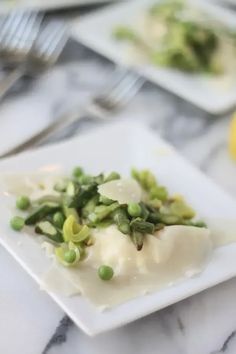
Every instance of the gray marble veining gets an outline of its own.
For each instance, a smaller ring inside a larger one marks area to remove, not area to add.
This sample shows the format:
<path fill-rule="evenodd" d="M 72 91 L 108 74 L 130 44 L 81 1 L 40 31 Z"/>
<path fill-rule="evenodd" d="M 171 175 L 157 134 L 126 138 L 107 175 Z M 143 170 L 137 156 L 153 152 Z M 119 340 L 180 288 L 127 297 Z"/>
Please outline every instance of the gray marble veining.
<path fill-rule="evenodd" d="M 26 354 L 111 354 L 203 354 L 236 353 L 236 279 L 227 282 L 119 329 L 91 338 L 82 333 L 56 306 L 48 303 L 49 311 L 43 315 L 39 311 L 37 305 L 33 305 L 35 293 L 31 291 L 28 295 L 31 300 L 32 311 L 35 311 L 36 324 L 28 316 L 26 325 L 27 333 L 19 331 L 19 336 L 13 341 L 10 335 L 15 320 L 13 309 L 9 307 L 9 315 L 4 324 L 0 322 L 0 353 L 9 354 L 21 353 Z M 236 196 L 236 165 L 230 159 L 227 152 L 227 139 L 229 120 L 228 116 L 217 118 L 210 117 L 206 113 L 157 87 L 147 83 L 139 94 L 123 111 L 116 114 L 112 119 L 123 120 L 134 119 L 145 122 L 152 128 L 173 144 L 179 151 L 211 177 L 227 191 Z M 67 47 L 59 66 L 39 80 L 29 85 L 27 90 L 12 94 L 0 108 L 0 115 L 7 118 L 21 110 L 24 114 L 26 121 L 32 113 L 32 109 L 27 111 L 26 107 L 35 107 L 37 120 L 41 114 L 52 120 L 72 107 L 84 105 L 91 95 L 99 91 L 106 81 L 113 68 L 111 63 L 71 41 Z M 77 134 L 81 134 L 83 130 L 94 128 L 94 124 L 77 127 Z M 8 291 L 13 292 L 5 280 L 5 297 Z M 23 317 L 18 320 L 24 322 L 24 309 L 16 315 Z M 38 331 L 42 331 L 45 322 L 45 333 L 34 331 L 38 321 Z M 8 273 L 15 274 L 15 269 L 9 265 Z M 22 274 L 18 276 L 18 289 L 22 289 L 20 284 Z M 9 329 L 5 332 L 7 337 L 3 338 L 4 325 Z M 0 315 L 3 304 L 0 291 Z M 34 341 L 29 340 L 33 335 Z"/>

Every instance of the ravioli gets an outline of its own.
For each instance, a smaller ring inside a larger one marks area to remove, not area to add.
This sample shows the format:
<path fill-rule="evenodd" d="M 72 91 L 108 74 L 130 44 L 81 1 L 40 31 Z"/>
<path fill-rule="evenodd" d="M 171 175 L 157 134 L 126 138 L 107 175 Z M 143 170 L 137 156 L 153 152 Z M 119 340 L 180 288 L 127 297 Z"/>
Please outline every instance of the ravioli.
<path fill-rule="evenodd" d="M 75 268 L 66 269 L 58 265 L 54 265 L 50 271 L 46 274 L 43 280 L 44 287 L 50 290 L 65 293 L 66 287 L 66 294 L 75 295 L 75 289 L 94 304 L 102 308 L 115 306 L 133 298 L 170 286 L 184 279 L 199 273 L 204 269 L 210 257 L 212 250 L 212 245 L 210 237 L 210 230 L 203 228 L 176 225 L 167 227 L 162 231 L 152 235 L 147 235 L 144 245 L 142 250 L 138 252 L 129 237 L 123 234 L 114 226 L 102 230 L 98 230 L 93 233 L 95 241 L 94 245 L 88 248 L 88 257 Z M 102 264 L 107 264 L 113 267 L 115 275 L 111 282 L 103 282 L 97 275 L 97 268 Z M 54 280 L 62 275 L 63 282 L 63 290 Z M 65 279 L 67 283 L 65 286 Z"/>

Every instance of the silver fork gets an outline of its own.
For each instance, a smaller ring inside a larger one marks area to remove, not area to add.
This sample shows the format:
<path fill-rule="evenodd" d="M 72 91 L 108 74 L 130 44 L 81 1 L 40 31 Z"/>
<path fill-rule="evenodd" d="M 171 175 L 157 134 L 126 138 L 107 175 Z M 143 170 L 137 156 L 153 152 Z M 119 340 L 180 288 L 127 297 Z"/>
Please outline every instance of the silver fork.
<path fill-rule="evenodd" d="M 144 82 L 144 79 L 134 72 L 127 69 L 117 69 L 110 82 L 101 94 L 94 96 L 84 110 L 61 116 L 61 117 L 34 136 L 25 142 L 10 150 L 6 153 L 0 155 L 1 158 L 10 156 L 21 152 L 27 149 L 49 142 L 52 137 L 70 127 L 74 124 L 80 121 L 85 121 L 89 118 L 99 121 L 106 120 L 112 117 L 112 113 L 116 112 L 126 105 L 137 93 L 141 88 Z"/>
<path fill-rule="evenodd" d="M 39 70 L 45 69 L 50 67 L 56 63 L 60 55 L 63 50 L 68 39 L 68 30 L 67 26 L 64 22 L 56 20 L 52 20 L 46 24 L 40 33 L 34 44 L 34 45 L 30 54 L 30 60 L 29 64 L 33 65 L 33 70 L 41 69 Z"/>
<path fill-rule="evenodd" d="M 0 84 L 0 98 L 7 93 L 8 90 L 23 76 L 27 73 L 32 75 L 33 74 L 38 74 L 38 73 L 48 69 L 55 64 L 65 45 L 68 38 L 67 27 L 63 22 L 59 21 L 52 20 L 44 26 L 41 32 L 37 31 L 38 36 L 36 35 L 32 41 L 32 44 L 29 48 L 24 63 L 14 70 L 10 75 L 12 77 L 9 77 L 6 84 Z"/>
<path fill-rule="evenodd" d="M 4 96 L 13 85 L 21 78 L 24 73 L 23 66 L 23 61 L 27 58 L 39 31 L 42 19 L 42 15 L 35 12 L 26 12 L 19 10 L 11 13 L 2 20 L 0 27 L 0 56 L 3 66 L 17 66 L 0 81 L 0 98 Z"/>
<path fill-rule="evenodd" d="M 20 61 L 26 57 L 31 49 L 36 38 L 37 37 L 42 19 L 42 15 L 35 12 L 25 12 L 21 10 L 11 12 L 5 19 L 4 19 L 0 28 L 0 52 L 2 56 L 14 63 Z"/>

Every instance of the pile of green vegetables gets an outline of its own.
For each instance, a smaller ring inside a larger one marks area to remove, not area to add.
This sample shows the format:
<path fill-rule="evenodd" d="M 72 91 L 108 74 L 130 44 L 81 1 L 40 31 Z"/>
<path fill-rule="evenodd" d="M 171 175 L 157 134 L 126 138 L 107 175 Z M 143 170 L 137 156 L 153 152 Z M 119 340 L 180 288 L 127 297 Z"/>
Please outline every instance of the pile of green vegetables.
<path fill-rule="evenodd" d="M 202 12 L 188 18 L 188 9 L 194 11 L 183 0 L 168 0 L 159 2 L 151 7 L 146 14 L 151 24 L 156 23 L 160 27 L 164 28 L 163 34 L 156 44 L 145 40 L 134 27 L 119 26 L 114 29 L 113 35 L 118 40 L 124 40 L 130 42 L 147 55 L 151 63 L 155 65 L 173 68 L 188 72 L 220 74 L 223 70 L 223 66 L 216 54 L 221 41 L 231 41 L 232 46 L 236 48 L 236 36 L 234 32 L 211 18 Z"/>
<path fill-rule="evenodd" d="M 27 212 L 27 216 L 23 218 L 19 216 L 13 217 L 10 222 L 13 229 L 19 231 L 25 226 L 33 226 L 36 234 L 42 235 L 55 245 L 55 253 L 58 260 L 65 266 L 74 266 L 86 256 L 86 249 L 94 243 L 91 230 L 95 228 L 104 228 L 114 223 L 121 232 L 131 238 L 138 251 L 142 249 L 146 234 L 152 234 L 168 225 L 188 225 L 200 227 L 207 226 L 202 222 L 193 220 L 195 213 L 180 196 L 169 196 L 167 189 L 159 184 L 153 174 L 148 170 L 139 171 L 134 168 L 131 173 L 132 177 L 138 182 L 142 189 L 145 196 L 140 203 L 120 204 L 99 194 L 98 186 L 107 182 L 121 178 L 117 172 L 113 172 L 107 175 L 101 174 L 97 176 L 88 175 L 80 167 L 76 167 L 71 178 L 61 178 L 54 186 L 55 194 L 44 196 L 36 200 L 31 201 L 27 196 L 21 196 L 16 199 L 16 208 Z M 111 268 L 103 265 L 99 269 L 99 276 L 106 281 L 114 275 Z"/>

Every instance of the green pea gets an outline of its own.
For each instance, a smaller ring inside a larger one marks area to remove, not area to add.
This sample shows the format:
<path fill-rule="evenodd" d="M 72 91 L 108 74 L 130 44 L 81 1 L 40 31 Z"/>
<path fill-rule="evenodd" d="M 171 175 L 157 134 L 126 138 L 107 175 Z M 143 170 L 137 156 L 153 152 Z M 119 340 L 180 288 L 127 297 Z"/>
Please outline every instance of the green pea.
<path fill-rule="evenodd" d="M 21 210 L 25 210 L 29 208 L 30 204 L 30 199 L 26 196 L 19 196 L 16 201 L 16 207 Z"/>
<path fill-rule="evenodd" d="M 114 273 L 113 269 L 109 266 L 105 265 L 101 265 L 103 266 L 100 266 L 98 270 L 98 274 L 101 279 L 105 281 L 111 280 L 114 274 Z"/>
<path fill-rule="evenodd" d="M 62 229 L 65 219 L 64 215 L 60 212 L 56 212 L 53 216 L 53 221 L 54 225 L 60 229 Z"/>
<path fill-rule="evenodd" d="M 142 209 L 140 205 L 136 203 L 130 203 L 128 206 L 128 211 L 129 215 L 133 217 L 137 217 L 141 215 L 142 211 Z"/>
<path fill-rule="evenodd" d="M 72 263 L 75 262 L 76 258 L 76 252 L 73 250 L 69 250 L 65 252 L 64 255 L 64 261 L 68 263 Z"/>
<path fill-rule="evenodd" d="M 25 223 L 24 219 L 23 218 L 18 216 L 14 216 L 10 221 L 10 224 L 13 230 L 18 231 L 19 231 L 24 227 Z"/>
<path fill-rule="evenodd" d="M 77 178 L 81 176 L 83 173 L 83 169 L 80 167 L 78 166 L 74 168 L 73 172 L 73 176 Z"/>

